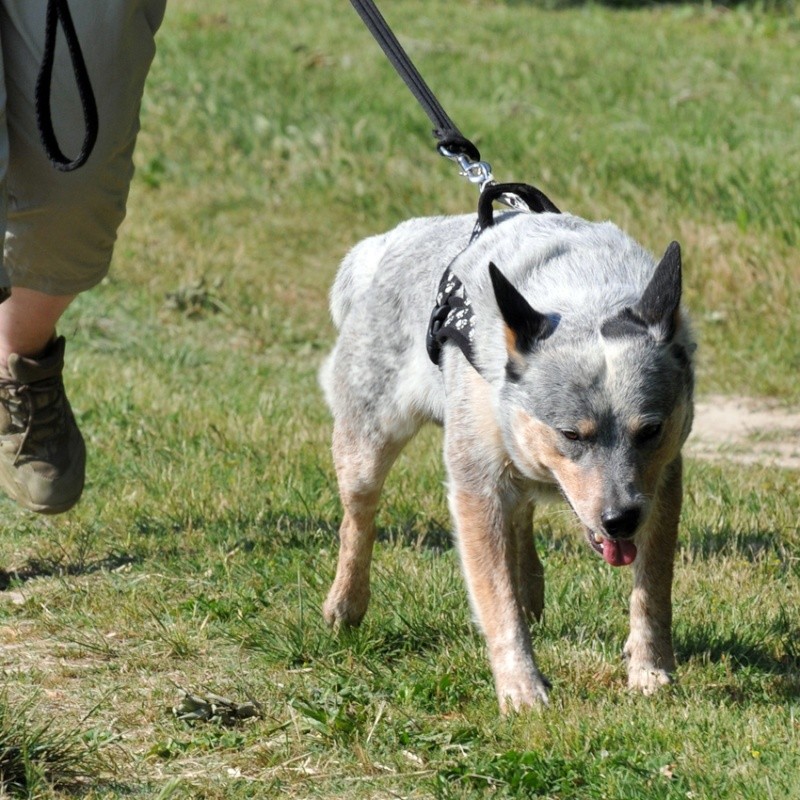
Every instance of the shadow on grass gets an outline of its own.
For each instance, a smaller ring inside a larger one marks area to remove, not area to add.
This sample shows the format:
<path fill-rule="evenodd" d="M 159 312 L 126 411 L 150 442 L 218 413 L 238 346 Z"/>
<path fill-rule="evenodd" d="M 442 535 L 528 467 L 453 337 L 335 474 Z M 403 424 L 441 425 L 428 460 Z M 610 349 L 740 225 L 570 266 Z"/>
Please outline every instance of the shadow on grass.
<path fill-rule="evenodd" d="M 443 552 L 451 550 L 454 546 L 451 530 L 432 520 L 427 520 L 422 527 L 419 520 L 415 518 L 411 518 L 378 530 L 377 538 L 379 542 L 390 544 L 417 550 L 428 550 L 436 552 Z"/>
<path fill-rule="evenodd" d="M 771 689 L 788 699 L 800 696 L 800 627 L 783 614 L 777 618 L 765 624 L 758 639 L 721 632 L 709 625 L 696 625 L 676 632 L 675 639 L 676 656 L 679 662 L 698 661 L 725 665 L 733 675 L 744 675 L 757 681 L 759 676 L 777 679 Z M 747 700 L 742 686 L 731 685 L 724 688 L 733 700 Z M 765 642 L 777 641 L 783 646 L 771 646 Z"/>
<path fill-rule="evenodd" d="M 245 513 L 239 509 L 226 509 L 217 514 L 199 514 L 191 512 L 178 515 L 157 516 L 142 514 L 134 520 L 133 526 L 136 533 L 145 538 L 173 540 L 190 531 L 201 531 L 209 541 L 227 540 L 229 548 L 241 549 L 246 552 L 266 549 L 270 551 L 278 547 L 307 549 L 310 544 L 324 545 L 335 539 L 338 522 L 310 515 L 298 515 L 282 511 Z"/>
<path fill-rule="evenodd" d="M 703 530 L 684 538 L 679 546 L 683 551 L 701 559 L 722 554 L 732 554 L 741 555 L 753 560 L 768 554 L 774 553 L 780 557 L 782 548 L 786 541 L 785 532 L 778 530 L 762 530 L 742 531 L 729 528 L 717 531 Z"/>
<path fill-rule="evenodd" d="M 114 554 L 89 561 L 84 560 L 74 563 L 64 563 L 63 561 L 30 559 L 21 567 L 8 570 L 0 569 L 0 591 L 4 591 L 13 585 L 17 585 L 37 578 L 48 577 L 80 576 L 105 571 L 113 571 L 136 562 L 137 558 L 128 554 Z"/>
<path fill-rule="evenodd" d="M 743 640 L 733 635 L 719 637 L 715 634 L 713 642 L 709 640 L 709 634 L 705 628 L 697 628 L 676 636 L 676 649 L 679 660 L 687 660 L 696 658 L 716 663 L 728 662 L 734 670 L 753 668 L 769 674 L 791 674 L 800 669 L 800 661 L 796 654 L 777 658 L 768 652 L 766 648 L 756 643 Z M 800 637 L 800 628 L 796 628 L 794 632 L 787 632 L 787 636 Z"/>
<path fill-rule="evenodd" d="M 155 517 L 144 513 L 133 521 L 133 529 L 142 538 L 163 540 L 163 556 L 175 555 L 182 550 L 180 534 L 191 530 L 203 532 L 209 544 L 222 538 L 229 554 L 235 552 L 272 553 L 278 550 L 299 550 L 308 551 L 309 547 L 338 549 L 339 516 L 329 518 L 299 515 L 284 512 L 244 514 L 237 510 L 230 510 L 217 516 L 197 515 Z M 76 576 L 114 570 L 144 561 L 147 557 L 141 554 L 113 553 L 93 559 L 30 558 L 18 568 L 0 569 L 0 591 L 37 578 Z M 432 520 L 420 524 L 420 519 L 409 518 L 382 529 L 378 536 L 379 541 L 420 550 L 444 551 L 453 547 L 449 532 Z M 331 561 L 335 565 L 335 552 Z"/>
<path fill-rule="evenodd" d="M 247 514 L 235 509 L 229 509 L 217 516 L 190 514 L 179 516 L 155 517 L 143 514 L 134 521 L 134 528 L 139 535 L 149 538 L 161 538 L 174 537 L 188 530 L 200 530 L 210 537 L 230 538 L 231 533 L 238 534 L 232 546 L 245 551 L 272 551 L 276 548 L 307 549 L 311 546 L 338 546 L 338 531 L 342 516 L 339 510 L 328 516 L 304 515 L 281 511 L 260 512 Z M 449 529 L 434 520 L 410 516 L 379 527 L 377 541 L 422 550 L 446 551 L 453 547 Z"/>

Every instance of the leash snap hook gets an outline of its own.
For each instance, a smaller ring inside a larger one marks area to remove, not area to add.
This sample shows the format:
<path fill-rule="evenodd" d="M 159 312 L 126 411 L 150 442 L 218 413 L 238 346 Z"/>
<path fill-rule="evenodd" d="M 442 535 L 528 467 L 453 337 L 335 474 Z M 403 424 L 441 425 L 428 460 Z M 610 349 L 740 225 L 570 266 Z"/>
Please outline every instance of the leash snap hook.
<path fill-rule="evenodd" d="M 461 176 L 466 177 L 469 182 L 478 185 L 481 192 L 487 184 L 494 182 L 491 166 L 489 163 L 482 161 L 474 161 L 464 154 L 451 151 L 446 147 L 441 144 L 438 148 L 441 155 L 454 161 L 458 164 Z"/>

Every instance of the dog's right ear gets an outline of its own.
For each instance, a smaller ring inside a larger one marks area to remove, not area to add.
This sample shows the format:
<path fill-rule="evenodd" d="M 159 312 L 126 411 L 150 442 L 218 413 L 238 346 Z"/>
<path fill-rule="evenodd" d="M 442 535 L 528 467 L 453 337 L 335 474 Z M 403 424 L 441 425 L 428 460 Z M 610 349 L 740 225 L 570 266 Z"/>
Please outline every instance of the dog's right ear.
<path fill-rule="evenodd" d="M 549 318 L 533 309 L 525 299 L 507 279 L 494 263 L 489 262 L 489 270 L 496 300 L 505 324 L 506 344 L 509 357 L 512 362 L 518 362 L 525 355 L 531 352 L 539 342 L 546 338 L 553 332 L 554 326 Z"/>

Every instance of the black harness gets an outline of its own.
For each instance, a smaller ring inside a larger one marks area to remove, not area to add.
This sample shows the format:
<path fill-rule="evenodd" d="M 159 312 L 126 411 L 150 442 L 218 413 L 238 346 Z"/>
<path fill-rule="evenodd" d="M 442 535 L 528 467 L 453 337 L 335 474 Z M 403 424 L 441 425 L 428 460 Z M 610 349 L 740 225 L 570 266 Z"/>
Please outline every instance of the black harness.
<path fill-rule="evenodd" d="M 476 371 L 481 372 L 475 360 L 473 347 L 474 331 L 474 312 L 464 286 L 452 269 L 453 261 L 443 273 L 436 296 L 435 305 L 430 318 L 426 339 L 427 352 L 432 362 L 438 366 L 443 345 L 449 341 L 456 344 Z M 494 226 L 493 203 L 496 199 L 512 197 L 518 201 L 511 207 L 530 213 L 561 212 L 544 193 L 531 185 L 514 183 L 500 184 L 493 182 L 484 188 L 479 198 L 478 217 L 467 248 L 488 228 Z M 508 205 L 508 199 L 503 199 Z"/>

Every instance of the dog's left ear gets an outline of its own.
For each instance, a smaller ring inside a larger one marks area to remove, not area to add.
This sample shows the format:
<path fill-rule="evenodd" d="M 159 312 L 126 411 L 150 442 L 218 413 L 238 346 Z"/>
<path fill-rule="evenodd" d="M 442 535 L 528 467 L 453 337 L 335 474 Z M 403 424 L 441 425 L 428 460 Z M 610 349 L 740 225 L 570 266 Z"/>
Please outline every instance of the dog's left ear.
<path fill-rule="evenodd" d="M 554 327 L 548 317 L 534 310 L 525 299 L 494 264 L 490 262 L 489 270 L 496 300 L 506 327 L 506 344 L 509 356 L 513 361 L 533 350 L 538 343 L 552 333 Z"/>
<path fill-rule="evenodd" d="M 679 307 L 681 295 L 681 252 L 679 244 L 673 241 L 668 247 L 657 267 L 640 300 L 632 307 L 627 307 L 616 316 L 605 321 L 601 329 L 602 334 L 607 337 L 623 336 L 637 331 L 653 335 L 658 340 L 666 343 L 672 340 L 677 330 L 679 322 Z"/>
<path fill-rule="evenodd" d="M 677 329 L 679 318 L 679 306 L 682 288 L 681 267 L 681 249 L 677 242 L 673 240 L 667 248 L 640 300 L 632 310 L 651 329 L 659 330 L 662 341 L 671 341 Z"/>

